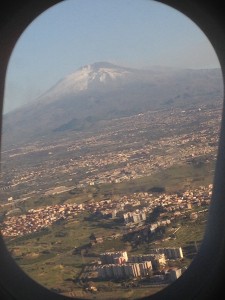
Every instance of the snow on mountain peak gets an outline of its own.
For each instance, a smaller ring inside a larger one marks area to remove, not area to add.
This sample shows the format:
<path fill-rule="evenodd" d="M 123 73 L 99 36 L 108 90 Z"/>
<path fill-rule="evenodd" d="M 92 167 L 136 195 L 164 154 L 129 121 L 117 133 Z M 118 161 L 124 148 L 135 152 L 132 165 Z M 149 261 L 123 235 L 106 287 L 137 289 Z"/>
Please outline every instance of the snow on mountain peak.
<path fill-rule="evenodd" d="M 120 78 L 129 73 L 125 68 L 122 68 L 109 63 L 100 62 L 98 63 L 94 63 L 93 65 L 89 65 L 85 66 L 73 74 L 76 76 L 80 71 L 82 74 L 86 74 L 87 80 L 87 88 L 88 86 L 88 82 L 90 85 L 90 83 L 95 81 L 105 83 L 109 80 L 114 80 L 118 78 Z"/>
<path fill-rule="evenodd" d="M 126 77 L 130 73 L 128 69 L 121 67 L 109 63 L 101 62 L 90 64 L 82 67 L 76 71 L 70 74 L 63 79 L 57 84 L 49 91 L 53 97 L 57 97 L 58 94 L 62 95 L 63 94 L 65 95 L 69 93 L 75 93 L 86 90 L 90 89 L 94 89 L 103 87 L 113 82 L 114 81 L 119 80 Z"/>

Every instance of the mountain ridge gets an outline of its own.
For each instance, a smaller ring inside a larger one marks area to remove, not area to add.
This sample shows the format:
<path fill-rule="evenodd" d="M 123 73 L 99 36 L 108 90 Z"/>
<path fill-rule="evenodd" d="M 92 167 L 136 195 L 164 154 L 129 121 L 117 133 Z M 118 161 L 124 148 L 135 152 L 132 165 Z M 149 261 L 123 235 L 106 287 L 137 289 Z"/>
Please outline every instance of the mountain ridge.
<path fill-rule="evenodd" d="M 81 130 L 86 129 L 102 119 L 109 119 L 136 114 L 147 110 L 164 109 L 173 105 L 184 106 L 197 104 L 201 102 L 208 103 L 214 98 L 222 97 L 222 75 L 220 69 L 205 69 L 207 70 L 153 68 L 149 70 L 136 69 L 118 66 L 107 62 L 97 62 L 90 65 L 85 65 L 74 72 L 66 76 L 34 101 L 24 106 L 6 114 L 3 118 L 3 137 L 6 142 L 23 141 L 64 130 Z"/>

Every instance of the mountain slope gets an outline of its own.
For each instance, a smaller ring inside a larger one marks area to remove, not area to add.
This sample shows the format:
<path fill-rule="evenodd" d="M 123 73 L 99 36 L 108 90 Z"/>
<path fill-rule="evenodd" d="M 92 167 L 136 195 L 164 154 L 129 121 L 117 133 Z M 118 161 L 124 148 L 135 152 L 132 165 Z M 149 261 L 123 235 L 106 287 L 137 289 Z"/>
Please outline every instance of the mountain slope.
<path fill-rule="evenodd" d="M 139 70 L 117 66 L 104 62 L 101 62 L 85 66 L 64 78 L 40 97 L 31 103 L 20 108 L 5 115 L 3 121 L 3 134 L 5 142 L 21 142 L 40 137 L 67 130 L 81 130 L 86 129 L 91 126 L 99 120 L 117 118 L 124 116 L 133 115 L 148 110 L 153 110 L 164 109 L 172 105 L 177 106 L 184 107 L 201 103 L 212 103 L 215 98 L 222 97 L 222 77 L 220 69 L 198 70 L 194 70 L 188 69 L 180 70 L 165 68 L 153 68 L 150 70 Z"/>

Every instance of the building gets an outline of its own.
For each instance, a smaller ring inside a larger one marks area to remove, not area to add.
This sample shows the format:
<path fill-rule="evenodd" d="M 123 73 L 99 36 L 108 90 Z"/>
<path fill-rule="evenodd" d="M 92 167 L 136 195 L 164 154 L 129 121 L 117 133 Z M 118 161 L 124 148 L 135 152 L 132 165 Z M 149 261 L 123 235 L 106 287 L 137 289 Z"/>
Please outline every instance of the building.
<path fill-rule="evenodd" d="M 166 259 L 178 259 L 183 258 L 183 252 L 181 247 L 175 247 L 171 248 L 157 248 L 149 250 L 150 254 L 165 254 Z"/>
<path fill-rule="evenodd" d="M 146 220 L 146 212 L 144 211 L 137 211 L 133 212 L 128 212 L 123 214 L 124 221 L 126 224 L 131 223 L 140 223 Z"/>
<path fill-rule="evenodd" d="M 124 263 L 128 261 L 128 256 L 126 251 L 119 251 L 117 252 L 109 252 L 101 253 L 100 255 L 100 259 L 102 264 L 120 264 Z"/>
<path fill-rule="evenodd" d="M 125 279 L 141 277 L 146 277 L 152 269 L 152 265 L 151 262 L 147 261 L 146 262 L 140 263 L 126 263 L 119 265 L 121 264 L 106 264 L 98 266 L 97 270 L 98 272 L 98 276 L 103 279 Z"/>
<path fill-rule="evenodd" d="M 166 261 L 165 256 L 164 254 L 147 254 L 143 255 L 142 254 L 138 255 L 135 255 L 131 256 L 130 262 L 137 262 L 135 263 L 142 262 L 151 262 L 152 267 L 154 270 L 158 270 L 160 268 L 165 266 L 166 265 Z"/>
<path fill-rule="evenodd" d="M 173 269 L 169 269 L 167 272 L 167 273 L 169 276 L 169 281 L 172 282 L 176 280 L 180 277 L 182 273 L 181 269 L 175 268 L 171 268 Z"/>

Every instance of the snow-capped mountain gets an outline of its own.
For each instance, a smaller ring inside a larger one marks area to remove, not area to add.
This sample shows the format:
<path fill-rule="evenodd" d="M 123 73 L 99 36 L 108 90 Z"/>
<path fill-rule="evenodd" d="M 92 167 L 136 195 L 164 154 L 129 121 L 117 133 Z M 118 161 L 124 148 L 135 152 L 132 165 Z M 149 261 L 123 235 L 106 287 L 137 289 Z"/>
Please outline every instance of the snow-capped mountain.
<path fill-rule="evenodd" d="M 101 89 L 113 89 L 119 86 L 121 86 L 133 80 L 135 80 L 134 75 L 135 70 L 127 68 L 116 66 L 112 64 L 105 62 L 99 62 L 91 65 L 86 65 L 72 73 L 67 76 L 61 80 L 37 100 L 38 102 L 43 101 L 56 101 L 61 98 L 73 94 L 77 94 L 81 92 L 90 91 L 97 91 Z"/>
<path fill-rule="evenodd" d="M 196 70 L 186 69 L 181 70 L 166 68 L 153 68 L 149 70 L 140 70 L 118 66 L 105 62 L 99 62 L 91 65 L 87 65 L 68 75 L 57 83 L 39 98 L 20 108 L 5 115 L 3 119 L 3 140 L 11 143 L 17 140 L 23 141 L 68 130 L 85 130 L 91 127 L 99 121 L 105 119 L 112 119 L 136 114 L 148 110 L 164 109 L 171 106 L 180 106 L 184 107 L 201 103 L 212 103 L 214 98 L 222 97 L 223 90 L 221 69 Z"/>
<path fill-rule="evenodd" d="M 114 65 L 107 63 L 96 63 L 92 65 L 87 65 L 83 67 L 75 72 L 67 76 L 55 87 L 54 91 L 58 91 L 62 92 L 62 90 L 67 91 L 69 88 L 71 92 L 77 92 L 89 89 L 92 89 L 97 87 L 106 85 L 115 82 L 115 81 L 119 83 L 119 81 L 124 79 L 133 73 L 129 70 L 121 67 L 115 67 Z"/>

